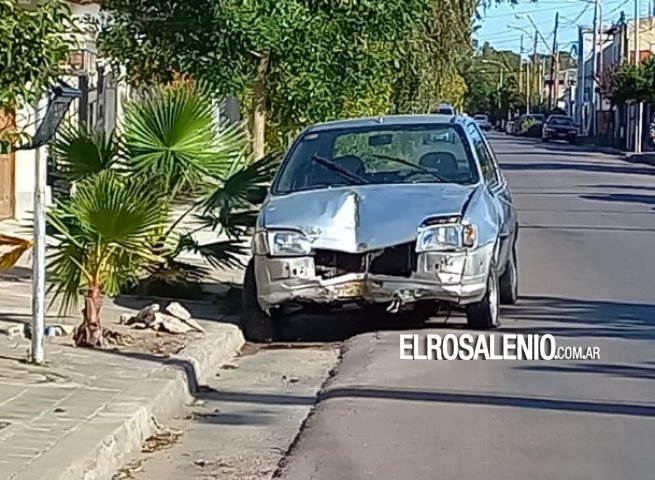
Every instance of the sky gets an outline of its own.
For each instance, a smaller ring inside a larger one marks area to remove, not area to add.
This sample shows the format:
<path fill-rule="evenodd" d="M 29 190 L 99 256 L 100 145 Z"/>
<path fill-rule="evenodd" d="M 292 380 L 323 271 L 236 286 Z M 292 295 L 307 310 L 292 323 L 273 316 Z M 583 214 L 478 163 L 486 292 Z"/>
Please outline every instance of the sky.
<path fill-rule="evenodd" d="M 594 4 L 584 0 L 539 0 L 535 2 L 528 0 L 519 0 L 519 5 L 513 7 L 506 2 L 480 11 L 482 18 L 478 23 L 480 27 L 475 36 L 481 45 L 486 41 L 496 49 L 519 52 L 521 31 L 507 27 L 513 26 L 525 29 L 534 36 L 534 29 L 527 18 L 519 19 L 515 18 L 516 13 L 530 16 L 547 42 L 552 45 L 556 11 L 559 12 L 558 44 L 560 51 L 569 51 L 577 39 L 577 25 L 592 25 L 594 13 Z M 603 24 L 612 24 L 619 19 L 621 11 L 625 11 L 627 19 L 634 18 L 635 0 L 600 0 Z M 655 10 L 655 0 L 639 0 L 641 5 L 640 14 L 645 17 Z M 524 53 L 532 52 L 533 40 L 524 34 Z M 540 39 L 538 47 L 539 53 L 549 53 L 546 46 Z"/>

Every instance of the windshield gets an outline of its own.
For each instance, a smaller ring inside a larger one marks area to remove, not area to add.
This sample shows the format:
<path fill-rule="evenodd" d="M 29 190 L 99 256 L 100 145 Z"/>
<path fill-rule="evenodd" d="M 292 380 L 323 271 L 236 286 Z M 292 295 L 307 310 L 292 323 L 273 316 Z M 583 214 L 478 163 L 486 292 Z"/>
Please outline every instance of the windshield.
<path fill-rule="evenodd" d="M 571 126 L 574 124 L 573 119 L 569 117 L 561 116 L 557 117 L 553 116 L 548 119 L 548 124 L 554 125 Z"/>
<path fill-rule="evenodd" d="M 475 161 L 466 141 L 465 134 L 460 126 L 448 124 L 429 124 L 425 125 L 408 125 L 393 127 L 383 126 L 337 129 L 305 134 L 298 140 L 283 163 L 274 183 L 272 193 L 281 194 L 304 190 L 359 184 L 459 183 L 466 184 L 477 182 L 478 178 Z"/>
<path fill-rule="evenodd" d="M 479 121 L 486 121 L 488 117 L 485 115 L 475 115 L 474 118 L 474 120 Z"/>
<path fill-rule="evenodd" d="M 539 122 L 543 122 L 544 120 L 544 115 L 540 114 L 535 114 L 531 116 L 535 121 Z"/>

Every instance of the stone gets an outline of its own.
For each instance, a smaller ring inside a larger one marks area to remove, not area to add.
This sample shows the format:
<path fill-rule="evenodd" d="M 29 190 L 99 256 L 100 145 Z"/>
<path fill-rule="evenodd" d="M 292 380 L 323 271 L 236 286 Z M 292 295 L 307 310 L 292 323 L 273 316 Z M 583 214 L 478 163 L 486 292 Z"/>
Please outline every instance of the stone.
<path fill-rule="evenodd" d="M 190 320 L 192 316 L 190 312 L 179 303 L 177 302 L 172 302 L 167 305 L 165 311 L 169 314 L 181 320 L 185 321 Z"/>
<path fill-rule="evenodd" d="M 161 314 L 161 319 L 159 325 L 159 329 L 173 334 L 182 334 L 187 333 L 193 328 L 182 320 L 179 319 L 170 315 Z"/>
<path fill-rule="evenodd" d="M 135 317 L 134 322 L 145 323 L 148 325 L 155 323 L 157 320 L 156 313 L 158 313 L 161 307 L 157 304 L 152 304 L 140 310 Z"/>
<path fill-rule="evenodd" d="M 188 318 L 190 319 L 182 320 L 187 324 L 193 329 L 199 332 L 204 333 L 206 332 L 205 328 L 200 325 L 197 321 L 192 318 Z"/>
<path fill-rule="evenodd" d="M 0 321 L 0 335 L 7 336 L 10 338 L 21 337 L 19 336 L 24 336 L 24 324 L 9 322 Z"/>

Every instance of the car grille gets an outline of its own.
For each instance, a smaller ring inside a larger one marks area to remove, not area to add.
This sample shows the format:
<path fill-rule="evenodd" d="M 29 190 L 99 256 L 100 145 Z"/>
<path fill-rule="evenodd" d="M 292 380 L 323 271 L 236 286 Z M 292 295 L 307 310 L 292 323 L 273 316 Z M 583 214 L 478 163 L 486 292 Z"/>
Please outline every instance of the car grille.
<path fill-rule="evenodd" d="M 410 277 L 412 272 L 417 269 L 417 255 L 415 251 L 415 242 L 406 243 L 386 248 L 380 251 L 360 254 L 353 254 L 328 250 L 316 250 L 314 258 L 316 273 L 323 278 L 331 278 L 349 273 L 367 273 L 405 277 Z"/>

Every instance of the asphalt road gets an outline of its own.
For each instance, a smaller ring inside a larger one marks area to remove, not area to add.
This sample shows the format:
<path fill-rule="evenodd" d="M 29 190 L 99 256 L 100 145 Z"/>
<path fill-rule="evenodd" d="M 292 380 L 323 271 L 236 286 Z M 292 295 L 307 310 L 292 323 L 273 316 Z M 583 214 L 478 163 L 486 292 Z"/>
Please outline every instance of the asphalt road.
<path fill-rule="evenodd" d="M 520 217 L 521 233 L 519 242 L 520 302 L 502 312 L 506 331 L 555 334 L 559 345 L 597 346 L 600 360 L 536 362 L 520 361 L 399 361 L 399 331 L 363 334 L 349 341 L 344 358 L 288 458 L 282 478 L 289 480 L 396 480 L 401 478 L 519 480 L 587 479 L 600 480 L 645 480 L 655 478 L 655 253 L 655 168 L 630 164 L 603 154 L 585 152 L 565 144 L 549 144 L 492 134 L 494 148 L 508 176 Z M 421 333 L 462 333 L 456 318 L 446 325 L 432 325 Z"/>

